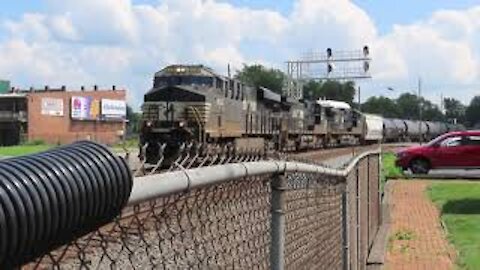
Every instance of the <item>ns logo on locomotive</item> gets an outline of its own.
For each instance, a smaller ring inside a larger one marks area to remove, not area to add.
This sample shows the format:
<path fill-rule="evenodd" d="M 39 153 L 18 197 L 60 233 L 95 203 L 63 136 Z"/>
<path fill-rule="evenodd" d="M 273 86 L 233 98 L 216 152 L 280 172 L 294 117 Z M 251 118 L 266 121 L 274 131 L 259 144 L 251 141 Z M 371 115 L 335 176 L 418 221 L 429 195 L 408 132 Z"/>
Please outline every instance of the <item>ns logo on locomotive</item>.
<path fill-rule="evenodd" d="M 398 119 L 384 119 L 380 116 L 361 113 L 344 102 L 325 100 L 298 100 L 282 95 L 263 87 L 254 88 L 237 80 L 217 74 L 211 69 L 202 65 L 174 65 L 166 67 L 155 74 L 152 89 L 145 94 L 144 98 L 140 144 L 146 146 L 144 157 L 147 163 L 156 163 L 159 158 L 159 148 L 165 144 L 164 157 L 174 157 L 181 145 L 191 143 L 205 145 L 211 144 L 231 146 L 235 151 L 251 150 L 262 151 L 277 150 L 281 151 L 323 148 L 327 147 L 373 143 L 383 140 L 394 141 L 412 140 L 436 136 L 450 129 L 443 123 L 424 122 L 423 134 L 418 134 L 418 122 Z"/>

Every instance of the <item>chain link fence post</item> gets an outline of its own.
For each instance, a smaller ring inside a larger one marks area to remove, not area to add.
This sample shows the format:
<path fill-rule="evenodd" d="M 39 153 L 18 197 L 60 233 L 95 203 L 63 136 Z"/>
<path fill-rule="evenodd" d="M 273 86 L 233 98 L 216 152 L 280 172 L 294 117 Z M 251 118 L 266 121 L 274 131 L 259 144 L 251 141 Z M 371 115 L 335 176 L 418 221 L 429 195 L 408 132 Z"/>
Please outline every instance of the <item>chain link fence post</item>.
<path fill-rule="evenodd" d="M 349 240 L 348 231 L 349 227 L 348 216 L 349 214 L 347 208 L 348 210 L 348 204 L 347 200 L 348 196 L 348 191 L 346 187 L 344 191 L 342 194 L 342 223 L 343 251 L 343 268 L 344 270 L 348 270 L 349 268 Z"/>
<path fill-rule="evenodd" d="M 361 221 L 360 208 L 360 181 L 359 168 L 357 164 L 355 168 L 356 172 L 356 194 L 355 192 L 356 212 L 356 256 L 355 260 L 356 264 L 356 269 L 361 269 L 360 266 L 361 266 L 360 262 L 361 250 L 361 240 L 360 225 Z"/>
<path fill-rule="evenodd" d="M 379 199 L 378 202 L 379 206 L 378 211 L 378 223 L 379 225 L 383 223 L 383 217 L 381 207 L 382 209 L 383 195 L 384 186 L 386 182 L 386 181 L 382 184 L 383 179 L 382 162 L 382 155 L 383 154 L 379 153 L 377 159 L 377 169 L 378 177 L 377 175 L 378 195 Z"/>
<path fill-rule="evenodd" d="M 273 176 L 271 184 L 272 189 L 271 212 L 271 251 L 270 255 L 271 262 L 271 266 L 273 270 L 283 270 L 285 266 L 285 219 L 285 213 L 284 209 L 285 201 L 285 192 L 287 185 L 287 179 L 284 173 L 280 174 L 277 174 Z"/>

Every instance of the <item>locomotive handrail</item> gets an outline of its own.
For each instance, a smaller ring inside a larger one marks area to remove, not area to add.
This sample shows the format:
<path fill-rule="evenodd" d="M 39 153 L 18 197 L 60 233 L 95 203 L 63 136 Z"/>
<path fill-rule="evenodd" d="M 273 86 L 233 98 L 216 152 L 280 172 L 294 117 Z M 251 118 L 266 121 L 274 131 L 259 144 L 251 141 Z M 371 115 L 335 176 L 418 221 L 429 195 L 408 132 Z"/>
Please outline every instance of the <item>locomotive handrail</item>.
<path fill-rule="evenodd" d="M 278 174 L 290 172 L 309 173 L 321 173 L 334 176 L 345 177 L 355 166 L 360 160 L 367 156 L 380 153 L 380 149 L 365 152 L 357 156 L 343 169 L 334 169 L 319 165 L 299 162 L 283 161 L 268 161 L 246 162 L 212 166 L 169 172 L 153 175 L 149 175 L 135 178 L 132 190 L 128 201 L 128 205 L 133 205 L 160 197 L 188 191 L 195 188 L 199 188 L 246 177 L 257 176 L 268 174 Z"/>
<path fill-rule="evenodd" d="M 201 122 L 200 115 L 200 114 L 197 109 L 193 106 L 189 106 L 190 109 L 192 109 L 195 119 L 196 120 L 200 130 L 199 131 L 199 140 L 200 142 L 204 142 L 204 133 L 203 135 L 204 129 L 204 124 L 202 120 Z"/>

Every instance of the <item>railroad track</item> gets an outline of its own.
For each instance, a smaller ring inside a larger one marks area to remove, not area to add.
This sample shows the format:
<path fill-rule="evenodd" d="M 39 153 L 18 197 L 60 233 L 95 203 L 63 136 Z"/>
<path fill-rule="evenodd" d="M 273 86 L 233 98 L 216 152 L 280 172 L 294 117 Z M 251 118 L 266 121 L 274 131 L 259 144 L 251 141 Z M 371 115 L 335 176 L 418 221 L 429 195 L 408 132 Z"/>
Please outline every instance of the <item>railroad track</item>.
<path fill-rule="evenodd" d="M 164 160 L 162 153 L 159 163 L 152 165 L 144 163 L 137 159 L 138 154 L 128 154 L 127 157 L 134 176 L 136 177 L 161 173 L 171 171 L 232 163 L 256 161 L 264 159 L 289 159 L 307 162 L 321 163 L 323 161 L 341 156 L 350 155 L 354 156 L 367 151 L 375 149 L 381 146 L 383 151 L 390 151 L 400 147 L 406 146 L 406 144 L 392 143 L 380 145 L 376 144 L 361 146 L 343 147 L 311 150 L 296 152 L 292 152 L 282 153 L 274 152 L 264 155 L 259 152 L 253 152 L 235 153 L 229 149 L 216 146 L 210 148 L 200 155 L 199 149 L 193 149 L 192 145 L 182 149 L 182 154 L 178 155 L 172 164 L 166 168 L 161 165 Z"/>

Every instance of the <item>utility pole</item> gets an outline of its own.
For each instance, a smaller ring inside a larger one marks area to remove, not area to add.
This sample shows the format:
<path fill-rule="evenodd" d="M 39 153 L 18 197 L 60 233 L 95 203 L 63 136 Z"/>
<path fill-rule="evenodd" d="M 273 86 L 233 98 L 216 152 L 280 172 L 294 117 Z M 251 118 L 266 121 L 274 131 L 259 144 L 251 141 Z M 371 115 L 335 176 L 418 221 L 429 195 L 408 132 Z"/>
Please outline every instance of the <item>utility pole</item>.
<path fill-rule="evenodd" d="M 359 85 L 358 88 L 358 109 L 361 113 L 361 89 Z"/>
<path fill-rule="evenodd" d="M 418 107 L 419 113 L 419 127 L 420 139 L 420 143 L 424 142 L 423 141 L 422 126 L 422 106 L 421 89 L 421 79 L 419 76 L 418 83 L 418 89 L 419 109 Z"/>
<path fill-rule="evenodd" d="M 440 93 L 440 106 L 441 112 L 445 114 L 445 110 L 444 101 L 443 93 Z"/>

